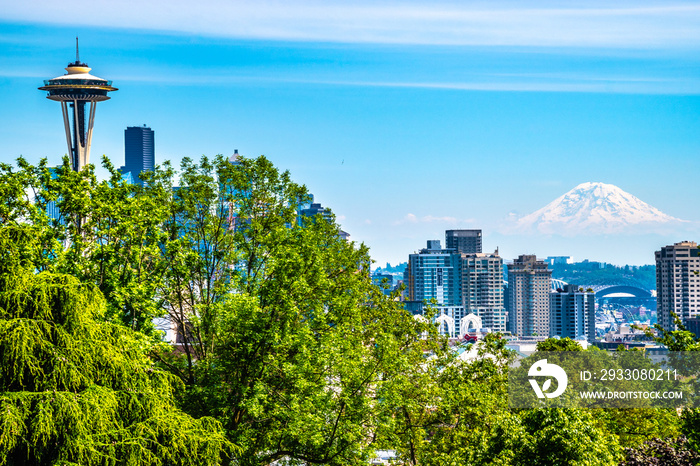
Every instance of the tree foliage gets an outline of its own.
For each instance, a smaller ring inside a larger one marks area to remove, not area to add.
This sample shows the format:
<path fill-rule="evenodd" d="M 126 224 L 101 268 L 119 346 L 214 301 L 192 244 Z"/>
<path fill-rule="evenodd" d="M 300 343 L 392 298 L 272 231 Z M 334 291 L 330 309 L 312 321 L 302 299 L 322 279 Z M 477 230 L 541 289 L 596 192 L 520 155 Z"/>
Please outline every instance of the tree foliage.
<path fill-rule="evenodd" d="M 514 353 L 504 348 L 506 341 L 493 334 L 488 334 L 485 339 L 476 344 L 476 357 L 472 359 L 455 358 L 442 360 L 436 359 L 432 362 L 438 369 L 433 381 L 419 381 L 424 386 L 432 386 L 432 398 L 420 405 L 408 405 L 405 409 L 406 415 L 399 418 L 397 438 L 404 445 L 402 453 L 408 464 L 443 465 L 511 464 L 522 432 L 519 418 L 507 408 L 507 367 L 513 360 Z"/>
<path fill-rule="evenodd" d="M 518 451 L 514 464 L 539 466 L 552 465 L 573 465 L 586 466 L 615 464 L 619 459 L 620 448 L 616 437 L 599 426 L 589 411 L 581 409 L 539 409 L 525 412 L 522 419 L 525 434 L 522 448 Z"/>
<path fill-rule="evenodd" d="M 549 338 L 543 341 L 537 343 L 537 351 L 543 352 L 560 351 L 583 351 L 582 346 L 577 342 L 567 337 L 559 339 L 560 338 Z"/>
<path fill-rule="evenodd" d="M 304 188 L 291 182 L 289 173 L 279 173 L 266 159 L 242 160 L 235 166 L 223 166 L 215 181 L 225 189 L 235 215 L 235 228 L 229 231 L 234 265 L 220 286 L 227 291 L 209 304 L 200 301 L 198 310 L 207 309 L 208 323 L 202 311 L 199 327 L 209 348 L 193 369 L 197 383 L 191 385 L 184 403 L 196 412 L 210 414 L 222 420 L 232 440 L 244 448 L 239 464 L 263 464 L 284 459 L 311 464 L 347 465 L 367 463 L 369 454 L 382 443 L 381 433 L 390 431 L 394 421 L 391 401 L 403 387 L 397 383 L 419 373 L 425 350 L 441 351 L 434 327 L 418 321 L 372 284 L 369 276 L 370 262 L 367 248 L 348 243 L 338 236 L 338 226 L 321 218 L 298 218 L 298 204 L 308 197 Z M 433 339 L 424 341 L 418 337 L 428 331 Z"/>
<path fill-rule="evenodd" d="M 682 320 L 674 313 L 672 313 L 676 330 L 668 330 L 664 328 L 659 324 L 655 324 L 654 327 L 658 332 L 658 336 L 654 334 L 651 329 L 646 329 L 645 332 L 648 336 L 653 338 L 656 342 L 665 346 L 671 351 L 675 352 L 690 351 L 700 351 L 700 340 L 694 333 L 689 331 L 683 324 Z"/>
<path fill-rule="evenodd" d="M 91 166 L 79 173 L 72 171 L 66 157 L 62 166 L 51 168 L 43 161 L 36 167 L 19 158 L 17 170 L 6 164 L 0 164 L 0 191 L 6 195 L 0 208 L 0 226 L 32 225 L 40 243 L 30 258 L 36 270 L 69 274 L 84 282 L 95 284 L 105 297 L 108 316 L 124 323 L 133 329 L 148 332 L 152 330 L 152 318 L 163 311 L 156 289 L 165 270 L 160 254 L 164 236 L 161 226 L 167 212 L 166 192 L 162 191 L 160 196 L 153 195 L 154 189 L 147 196 L 139 186 L 126 183 L 106 158 L 103 163 L 111 175 L 108 180 L 98 181 Z M 55 218 L 47 215 L 47 209 L 60 213 Z"/>
<path fill-rule="evenodd" d="M 0 231 L 0 248 L 3 252 L 0 264 L 0 459 L 0 465 L 27 464 L 69 464 L 92 465 L 141 464 L 195 465 L 216 463 L 233 452 L 217 420 L 210 418 L 194 419 L 175 407 L 173 391 L 178 389 L 178 380 L 166 372 L 158 369 L 145 355 L 149 343 L 145 338 L 123 326 L 104 322 L 105 304 L 101 294 L 93 284 L 81 283 L 74 277 L 46 272 L 35 274 L 28 259 L 39 245 L 33 228 L 2 227 Z"/>
<path fill-rule="evenodd" d="M 462 358 L 428 321 L 414 319 L 393 296 L 387 297 L 371 283 L 369 249 L 340 239 L 333 216 L 299 217 L 299 207 L 310 200 L 307 190 L 262 157 L 231 162 L 219 156 L 194 162 L 184 158 L 178 172 L 167 164 L 144 176 L 144 186 L 126 184 L 108 160 L 102 161 L 111 178 L 99 182 L 90 167 L 76 174 L 65 161 L 62 167 L 32 166 L 20 159 L 16 168 L 0 164 L 0 272 L 1 290 L 0 369 L 0 450 L 9 465 L 25 457 L 38 465 L 58 461 L 88 464 L 224 464 L 230 459 L 240 466 L 280 464 L 365 465 L 377 449 L 393 449 L 402 465 L 608 465 L 620 459 L 621 445 L 638 447 L 643 430 L 658 436 L 684 433 L 696 444 L 697 411 L 656 412 L 651 420 L 635 410 L 598 413 L 583 409 L 509 410 L 507 380 L 513 356 L 502 337 L 490 334 L 475 346 L 476 358 Z M 152 320 L 165 316 L 175 328 L 178 340 L 172 345 L 160 345 Z M 576 341 L 549 339 L 538 344 L 538 351 L 583 351 Z M 54 205 L 61 213 L 57 219 L 46 214 Z"/>
<path fill-rule="evenodd" d="M 324 218 L 298 218 L 299 205 L 310 199 L 304 187 L 293 183 L 288 172 L 280 172 L 264 157 L 232 163 L 220 157 L 195 163 L 185 158 L 175 187 L 176 173 L 167 166 L 147 176 L 143 187 L 126 184 L 106 160 L 103 165 L 113 174 L 109 181 L 97 182 L 90 168 L 75 174 L 65 165 L 57 170 L 20 164 L 20 171 L 2 166 L 4 178 L 17 201 L 9 203 L 3 218 L 5 225 L 29 224 L 42 231 L 43 242 L 26 258 L 36 269 L 74 274 L 82 283 L 96 285 L 105 295 L 110 320 L 151 335 L 150 319 L 165 313 L 178 328 L 177 351 L 151 351 L 151 356 L 181 380 L 185 387 L 174 394 L 184 409 L 197 417 L 211 415 L 221 420 L 229 439 L 243 448 L 236 460 L 241 464 L 265 464 L 278 459 L 323 464 L 359 464 L 368 459 L 395 424 L 395 403 L 405 383 L 421 372 L 425 351 L 438 353 L 447 351 L 432 325 L 418 321 L 371 284 L 369 251 L 338 238 L 338 226 Z M 49 220 L 44 211 L 54 201 L 62 213 L 58 220 Z"/>

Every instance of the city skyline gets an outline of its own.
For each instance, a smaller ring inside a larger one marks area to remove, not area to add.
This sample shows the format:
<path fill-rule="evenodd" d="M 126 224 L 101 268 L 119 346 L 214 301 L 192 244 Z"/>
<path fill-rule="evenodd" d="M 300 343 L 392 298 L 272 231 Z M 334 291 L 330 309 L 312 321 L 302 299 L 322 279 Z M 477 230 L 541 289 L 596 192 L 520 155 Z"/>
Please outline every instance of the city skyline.
<path fill-rule="evenodd" d="M 448 229 L 482 229 L 484 252 L 499 248 L 504 259 L 511 260 L 521 254 L 558 255 L 623 264 L 652 264 L 655 251 L 666 245 L 700 238 L 700 211 L 692 202 L 699 197 L 700 137 L 697 126 L 700 109 L 700 7 L 691 3 L 587 3 L 564 9 L 547 2 L 529 2 L 527 8 L 505 1 L 466 7 L 445 2 L 427 7 L 416 2 L 341 5 L 300 2 L 280 9 L 243 2 L 234 6 L 208 2 L 199 9 L 175 3 L 162 15 L 129 13 L 128 2 L 113 15 L 88 14 L 77 19 L 51 13 L 53 3 L 41 2 L 46 9 L 12 4 L 0 12 L 0 103 L 14 111 L 3 114 L 1 162 L 12 163 L 21 154 L 34 164 L 43 156 L 56 166 L 65 152 L 65 138 L 57 109 L 35 89 L 73 59 L 75 34 L 80 35 L 81 59 L 118 84 L 120 92 L 99 111 L 94 131 L 91 162 L 97 164 L 104 153 L 118 166 L 123 164 L 123 128 L 146 124 L 159 134 L 156 163 L 220 154 L 264 155 L 310 189 L 320 203 L 331 208 L 353 240 L 365 242 L 378 264 L 403 262 L 429 239 L 440 239 Z M 618 186 L 666 214 L 687 221 L 677 232 L 566 238 L 510 235 L 504 225 L 510 218 L 528 215 L 581 183 L 600 181 Z M 67 3 L 81 9 L 83 1 Z M 146 8 L 165 8 L 157 2 Z"/>

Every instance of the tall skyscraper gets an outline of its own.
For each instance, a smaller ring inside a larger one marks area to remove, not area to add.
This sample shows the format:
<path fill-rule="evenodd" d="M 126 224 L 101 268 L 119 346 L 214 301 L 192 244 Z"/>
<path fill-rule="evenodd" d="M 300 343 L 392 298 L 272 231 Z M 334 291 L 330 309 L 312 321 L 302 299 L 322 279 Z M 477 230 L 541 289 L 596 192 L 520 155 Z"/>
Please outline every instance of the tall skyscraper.
<path fill-rule="evenodd" d="M 460 337 L 469 331 L 487 328 L 495 332 L 504 332 L 506 328 L 506 311 L 504 305 L 503 262 L 497 252 L 492 254 L 476 253 L 460 253 L 454 248 L 441 249 L 440 240 L 427 240 L 427 248 L 410 255 L 404 278 L 408 293 L 406 308 L 415 313 L 422 312 L 424 301 L 436 300 L 439 315 L 434 320 L 440 324 L 440 331 L 452 337 Z M 449 230 L 445 236 L 456 245 L 460 239 L 466 239 L 461 245 L 462 249 L 481 249 L 481 230 Z"/>
<path fill-rule="evenodd" d="M 671 313 L 675 313 L 684 324 L 689 320 L 700 316 L 700 251 L 696 242 L 686 241 L 664 247 L 655 252 L 656 266 L 657 296 L 657 307 L 658 323 L 665 329 L 670 331 L 676 329 Z"/>
<path fill-rule="evenodd" d="M 529 336 L 533 335 L 544 336 L 549 336 L 550 314 L 550 306 L 549 297 L 551 289 L 551 280 L 552 272 L 544 261 L 538 261 L 535 255 L 522 255 L 511 264 L 507 264 L 508 274 L 508 330 L 520 336 Z"/>
<path fill-rule="evenodd" d="M 506 332 L 506 311 L 504 305 L 503 261 L 497 252 L 491 254 L 482 253 L 466 254 L 460 254 L 461 270 L 461 295 L 465 313 L 472 313 L 481 318 L 484 327 L 494 332 Z"/>
<path fill-rule="evenodd" d="M 78 43 L 76 37 L 76 60 L 66 67 L 67 74 L 45 81 L 43 86 L 38 89 L 48 92 L 47 98 L 61 103 L 68 152 L 73 170 L 79 171 L 89 163 L 91 140 L 97 102 L 104 101 L 110 98 L 106 93 L 119 90 L 112 86 L 112 82 L 89 74 L 91 70 L 86 63 L 82 63 L 79 58 Z M 86 122 L 86 106 L 89 102 L 89 115 Z"/>
<path fill-rule="evenodd" d="M 582 338 L 592 342 L 595 338 L 595 293 L 582 290 L 576 285 L 568 284 L 560 291 L 550 291 L 550 313 L 549 336 L 567 337 L 573 339 Z"/>
<path fill-rule="evenodd" d="M 125 131 L 125 164 L 120 170 L 124 173 L 130 173 L 135 183 L 143 185 L 143 181 L 139 177 L 140 173 L 147 171 L 153 171 L 155 163 L 155 154 L 154 131 L 145 125 L 141 126 L 127 127 Z"/>
<path fill-rule="evenodd" d="M 448 230 L 445 232 L 446 242 L 446 247 L 449 249 L 453 249 L 458 253 L 473 254 L 482 252 L 482 230 Z"/>
<path fill-rule="evenodd" d="M 452 250 L 441 248 L 439 240 L 428 240 L 427 248 L 423 249 L 418 253 L 409 255 L 407 273 L 409 300 L 414 301 L 421 301 L 435 299 L 438 305 L 450 306 L 461 305 L 460 286 L 460 256 Z"/>
<path fill-rule="evenodd" d="M 461 303 L 461 286 L 460 255 L 450 249 L 442 249 L 439 240 L 427 240 L 427 247 L 414 254 L 409 255 L 408 263 L 404 276 L 404 281 L 407 287 L 408 295 L 407 309 L 417 314 L 423 314 L 423 303 L 435 300 L 435 306 L 438 313 L 434 320 L 439 326 L 439 332 L 453 338 L 462 336 L 474 319 L 467 316 Z"/>

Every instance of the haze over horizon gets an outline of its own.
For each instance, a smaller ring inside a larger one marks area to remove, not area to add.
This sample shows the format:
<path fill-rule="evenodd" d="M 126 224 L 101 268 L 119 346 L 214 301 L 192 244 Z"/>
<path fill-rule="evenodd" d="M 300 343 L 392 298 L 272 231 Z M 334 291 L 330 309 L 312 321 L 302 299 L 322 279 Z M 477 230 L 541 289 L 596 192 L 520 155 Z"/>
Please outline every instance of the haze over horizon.
<path fill-rule="evenodd" d="M 700 6 L 693 2 L 572 2 L 563 7 L 553 2 L 478 2 L 467 6 L 449 1 L 426 4 L 414 1 L 302 2 L 136 2 L 125 0 L 113 5 L 108 14 L 84 0 L 38 1 L 28 5 L 7 2 L 0 11 L 0 101 L 2 105 L 0 162 L 11 163 L 21 154 L 34 164 L 44 156 L 55 166 L 66 151 L 59 107 L 36 88 L 45 80 L 63 74 L 63 67 L 74 58 L 74 36 L 80 36 L 80 56 L 98 76 L 113 80 L 119 91 L 97 109 L 91 163 L 99 164 L 100 154 L 107 154 L 117 166 L 123 163 L 123 133 L 126 126 L 146 124 L 156 132 L 156 163 L 238 152 L 249 157 L 263 154 L 310 189 L 317 201 L 333 209 L 352 240 L 366 242 L 377 264 L 402 262 L 429 239 L 443 239 L 445 229 L 482 228 L 485 252 L 498 248 L 505 260 L 522 254 L 557 255 L 630 265 L 652 264 L 655 249 L 684 240 L 700 241 L 700 185 L 697 174 L 700 168 Z M 645 231 L 565 237 L 554 234 L 514 234 L 508 226 L 586 181 L 612 184 L 671 217 L 688 221 L 668 231 Z"/>

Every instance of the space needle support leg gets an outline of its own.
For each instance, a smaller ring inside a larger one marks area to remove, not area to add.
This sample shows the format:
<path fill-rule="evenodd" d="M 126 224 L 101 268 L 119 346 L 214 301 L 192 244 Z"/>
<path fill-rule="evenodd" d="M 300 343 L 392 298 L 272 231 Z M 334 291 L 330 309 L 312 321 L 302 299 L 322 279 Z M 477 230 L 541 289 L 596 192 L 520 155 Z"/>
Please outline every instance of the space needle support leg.
<path fill-rule="evenodd" d="M 88 129 L 86 139 L 85 159 L 84 163 L 87 164 L 89 160 L 90 155 L 89 153 L 91 145 L 91 140 L 95 114 L 97 101 L 90 101 L 90 111 L 89 116 Z"/>
<path fill-rule="evenodd" d="M 71 135 L 70 132 L 70 127 L 69 116 L 67 107 L 67 103 L 64 101 L 60 101 L 61 104 L 65 129 L 68 149 L 68 154 L 69 158 L 72 158 Z"/>
<path fill-rule="evenodd" d="M 73 104 L 74 114 L 74 127 L 75 153 L 74 170 L 78 172 L 83 168 L 82 159 L 83 148 L 80 142 L 80 138 L 79 129 L 80 128 L 78 110 L 78 101 L 74 99 L 74 106 Z"/>

